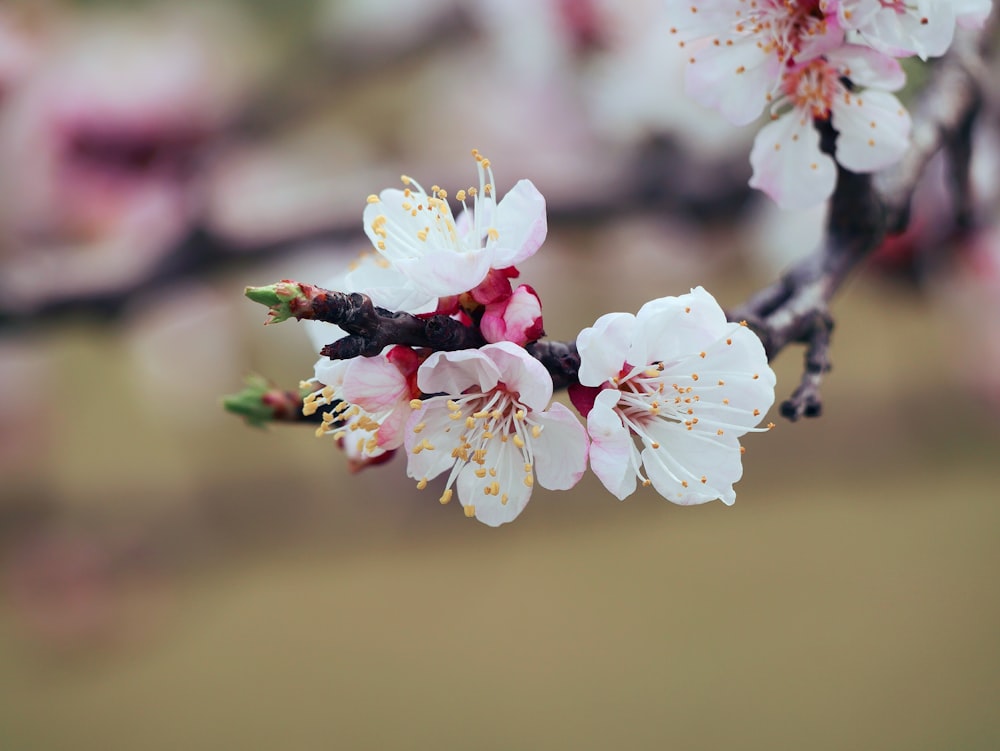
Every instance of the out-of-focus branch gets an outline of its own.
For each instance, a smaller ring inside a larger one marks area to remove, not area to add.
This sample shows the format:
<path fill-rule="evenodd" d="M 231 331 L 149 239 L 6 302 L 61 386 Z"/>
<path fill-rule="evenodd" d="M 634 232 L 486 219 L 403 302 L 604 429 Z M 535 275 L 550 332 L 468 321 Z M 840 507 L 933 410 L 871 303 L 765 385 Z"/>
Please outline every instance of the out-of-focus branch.
<path fill-rule="evenodd" d="M 972 147 L 970 132 L 984 100 L 983 55 L 988 49 L 984 46 L 982 54 L 971 39 L 963 38 L 956 41 L 952 50 L 937 63 L 913 110 L 913 124 L 910 148 L 898 164 L 878 176 L 877 189 L 884 205 L 887 232 L 901 232 L 908 224 L 911 199 L 921 176 L 932 157 L 944 148 L 952 158 L 951 167 L 953 176 L 958 178 L 953 186 L 956 190 L 956 214 L 960 215 L 971 210 L 968 204 L 971 200 L 968 178 L 968 171 Z M 991 39 L 991 32 L 984 32 L 984 38 Z"/>
<path fill-rule="evenodd" d="M 0 298 L 0 330 L 51 325 L 86 316 L 105 321 L 115 321 L 151 293 L 192 278 L 227 272 L 283 256 L 295 248 L 337 245 L 358 240 L 363 233 L 360 219 L 259 242 L 234 240 L 210 229 L 211 221 L 195 220 L 187 234 L 164 254 L 162 262 L 126 284 L 101 292 L 72 295 L 39 289 L 31 297 L 31 304 L 8 305 Z M 592 190 L 561 203 L 548 204 L 548 226 L 598 224 L 611 218 L 622 219 L 634 214 L 665 212 L 695 220 L 714 221 L 736 217 L 749 204 L 753 194 L 747 186 L 743 166 L 726 161 L 710 166 L 692 156 L 681 144 L 667 139 L 654 139 L 639 150 L 634 163 L 616 178 L 609 178 L 617 187 L 595 196 Z M 679 176 L 692 175 L 693 183 Z"/>

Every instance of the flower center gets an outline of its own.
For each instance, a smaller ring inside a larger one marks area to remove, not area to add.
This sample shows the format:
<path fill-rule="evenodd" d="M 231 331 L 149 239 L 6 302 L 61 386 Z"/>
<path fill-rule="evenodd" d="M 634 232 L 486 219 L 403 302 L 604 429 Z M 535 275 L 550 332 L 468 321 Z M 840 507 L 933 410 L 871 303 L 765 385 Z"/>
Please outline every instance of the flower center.
<path fill-rule="evenodd" d="M 374 456 L 378 451 L 377 432 L 389 410 L 375 414 L 369 413 L 360 407 L 344 400 L 340 390 L 330 386 L 322 386 L 304 397 L 302 411 L 305 416 L 312 416 L 322 407 L 332 407 L 322 414 L 322 421 L 315 431 L 317 438 L 330 433 L 343 448 L 348 440 L 357 440 L 353 447 L 355 453 L 361 456 Z M 300 386 L 314 385 L 310 382 L 303 382 Z"/>
<path fill-rule="evenodd" d="M 760 47 L 766 52 L 775 53 L 781 62 L 792 59 L 803 48 L 806 41 L 823 35 L 826 31 L 826 11 L 829 0 L 765 0 L 765 2 L 751 3 L 751 8 L 738 10 L 734 30 L 742 35 L 747 33 L 764 38 Z"/>
<path fill-rule="evenodd" d="M 520 476 L 524 485 L 530 488 L 534 483 L 532 440 L 539 437 L 544 427 L 534 420 L 529 409 L 519 401 L 517 394 L 508 391 L 501 385 L 486 393 L 469 393 L 447 400 L 448 418 L 465 429 L 459 431 L 457 441 L 451 449 L 450 455 L 455 461 L 440 500 L 444 504 L 451 500 L 453 485 L 462 471 L 470 464 L 476 465 L 472 471 L 481 480 L 484 495 L 498 497 L 502 505 L 506 505 L 509 497 L 507 483 Z M 436 448 L 425 438 L 412 448 L 413 454 Z M 466 514 L 475 515 L 475 507 L 471 503 L 466 506 Z M 414 428 L 414 432 L 420 433 L 425 425 L 419 422 Z M 418 481 L 418 488 L 426 487 L 427 479 Z M 444 432 L 452 433 L 450 427 Z"/>
<path fill-rule="evenodd" d="M 480 250 L 497 241 L 500 235 L 492 224 L 495 218 L 496 204 L 490 160 L 473 150 L 473 155 L 477 163 L 479 186 L 456 191 L 455 197 L 471 219 L 471 225 L 459 230 L 448 202 L 448 192 L 437 185 L 432 185 L 429 195 L 417 181 L 406 175 L 401 176 L 404 187 L 400 211 L 382 211 L 371 220 L 370 229 L 377 237 L 377 249 L 392 258 L 420 258 L 427 245 L 463 253 Z M 380 204 L 382 199 L 372 194 L 367 200 L 372 204 Z M 469 198 L 472 202 L 471 211 L 468 203 Z"/>
<path fill-rule="evenodd" d="M 807 112 L 815 119 L 825 119 L 829 117 L 834 100 L 843 90 L 839 71 L 823 59 L 816 59 L 804 64 L 791 67 L 783 73 L 780 85 L 784 97 L 776 105 L 787 100 L 799 112 Z"/>
<path fill-rule="evenodd" d="M 648 433 L 645 427 L 658 418 L 674 422 L 682 422 L 672 401 L 665 401 L 666 386 L 662 376 L 664 368 L 663 363 L 655 363 L 649 366 L 627 368 L 617 382 L 620 394 L 617 410 L 625 425 L 648 445 L 658 449 L 658 444 Z"/>

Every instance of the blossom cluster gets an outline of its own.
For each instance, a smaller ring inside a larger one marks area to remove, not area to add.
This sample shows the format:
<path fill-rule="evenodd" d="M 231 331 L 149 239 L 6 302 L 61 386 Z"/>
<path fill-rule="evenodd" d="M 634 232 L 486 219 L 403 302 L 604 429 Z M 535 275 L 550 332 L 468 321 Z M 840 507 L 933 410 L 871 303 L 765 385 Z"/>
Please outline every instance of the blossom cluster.
<path fill-rule="evenodd" d="M 687 294 L 650 301 L 636 314 L 607 314 L 578 336 L 579 375 L 570 392 L 571 402 L 586 419 L 586 428 L 568 406 L 554 401 L 552 375 L 527 349 L 543 335 L 540 296 L 528 285 L 513 286 L 519 264 L 539 250 L 547 230 L 544 198 L 529 180 L 521 180 L 498 201 L 490 161 L 474 150 L 479 184 L 456 192 L 457 217 L 446 190 L 434 185 L 429 192 L 411 177 L 402 177 L 403 187 L 368 197 L 363 224 L 374 249 L 327 286 L 367 295 L 375 306 L 425 317 L 445 315 L 481 333 L 481 347 L 447 351 L 393 344 L 374 356 L 342 360 L 321 357 L 305 387 L 304 414 L 322 417 L 316 434 L 333 436 L 355 468 L 387 461 L 398 449 L 406 452 L 407 472 L 421 490 L 444 474 L 441 504 L 457 496 L 466 514 L 494 527 L 514 519 L 528 503 L 535 483 L 552 490 L 570 489 L 582 478 L 588 464 L 611 493 L 623 500 L 642 483 L 678 504 L 695 504 L 717 499 L 734 502 L 733 484 L 742 476 L 740 436 L 755 430 L 773 401 L 775 380 L 760 340 L 748 327 L 729 322 L 714 298 L 700 287 Z M 332 324 L 307 320 L 314 343 L 320 351 L 347 333 Z"/>
<path fill-rule="evenodd" d="M 753 172 L 750 185 L 765 192 L 783 209 L 807 208 L 829 198 L 836 184 L 836 163 L 821 148 L 816 122 L 828 122 L 836 132 L 835 159 L 843 168 L 860 173 L 879 171 L 899 160 L 909 145 L 911 117 L 894 93 L 905 84 L 905 74 L 897 59 L 915 55 L 925 59 L 943 54 L 951 45 L 957 26 L 981 26 L 991 9 L 991 0 L 666 0 L 671 34 L 689 54 L 686 81 L 687 93 L 703 105 L 717 110 L 737 126 L 751 123 L 767 112 L 771 119 L 758 133 L 750 156 Z"/>

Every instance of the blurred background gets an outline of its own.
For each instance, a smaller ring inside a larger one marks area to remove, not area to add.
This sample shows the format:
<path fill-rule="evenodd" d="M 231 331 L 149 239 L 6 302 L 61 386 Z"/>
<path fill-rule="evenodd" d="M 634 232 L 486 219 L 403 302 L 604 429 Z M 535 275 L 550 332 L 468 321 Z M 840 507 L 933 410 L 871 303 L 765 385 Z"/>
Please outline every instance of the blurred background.
<path fill-rule="evenodd" d="M 311 373 L 316 354 L 294 323 L 263 329 L 264 310 L 242 297 L 243 286 L 289 277 L 321 283 L 366 247 L 360 217 L 366 195 L 395 184 L 401 171 L 453 191 L 473 180 L 473 146 L 492 158 L 500 192 L 529 177 L 549 200 L 550 239 L 521 272 L 542 298 L 549 337 L 568 340 L 600 315 L 702 284 L 732 307 L 817 244 L 823 211 L 783 214 L 746 189 L 752 128 L 735 130 L 684 99 L 679 54 L 666 42 L 660 2 L 595 0 L 259 0 L 167 3 L 27 0 L 0 5 L 0 749 L 636 748 L 995 749 L 1000 745 L 1000 594 L 994 578 L 1000 564 L 1000 236 L 997 231 L 997 115 L 987 106 L 976 133 L 974 222 L 960 227 L 947 196 L 944 164 L 933 165 L 919 191 L 913 230 L 887 244 L 840 297 L 824 417 L 750 437 L 736 506 L 674 507 L 648 491 L 619 504 L 590 477 L 566 494 L 538 490 L 521 519 L 496 531 L 471 522 L 406 481 L 404 461 L 350 475 L 332 440 L 315 440 L 309 427 L 249 428 L 219 405 L 253 371 L 291 388 Z M 798 383 L 802 352 L 790 349 L 775 361 L 780 402 Z"/>

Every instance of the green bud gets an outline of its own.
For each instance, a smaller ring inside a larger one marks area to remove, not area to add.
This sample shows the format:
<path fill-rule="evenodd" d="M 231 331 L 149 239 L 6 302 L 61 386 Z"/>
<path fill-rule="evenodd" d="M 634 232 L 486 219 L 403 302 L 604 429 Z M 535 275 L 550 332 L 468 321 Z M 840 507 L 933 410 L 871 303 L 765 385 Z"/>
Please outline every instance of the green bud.
<path fill-rule="evenodd" d="M 268 391 L 272 388 L 266 379 L 258 375 L 251 375 L 246 378 L 246 387 L 240 392 L 222 397 L 222 406 L 226 411 L 243 417 L 248 424 L 254 427 L 263 427 L 274 420 L 274 411 L 272 406 L 266 403 L 263 398 Z"/>
<path fill-rule="evenodd" d="M 292 302 L 299 302 L 298 308 L 302 309 L 308 301 L 299 284 L 288 280 L 284 280 L 275 284 L 259 287 L 246 287 L 244 295 L 253 301 L 269 307 L 269 317 L 264 324 L 279 323 L 293 317 Z"/>

